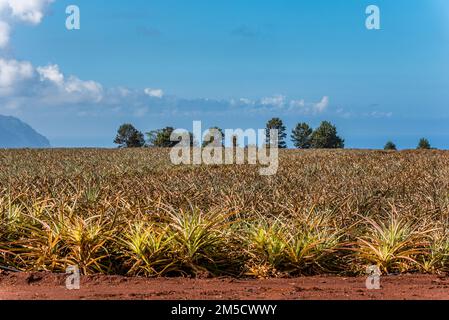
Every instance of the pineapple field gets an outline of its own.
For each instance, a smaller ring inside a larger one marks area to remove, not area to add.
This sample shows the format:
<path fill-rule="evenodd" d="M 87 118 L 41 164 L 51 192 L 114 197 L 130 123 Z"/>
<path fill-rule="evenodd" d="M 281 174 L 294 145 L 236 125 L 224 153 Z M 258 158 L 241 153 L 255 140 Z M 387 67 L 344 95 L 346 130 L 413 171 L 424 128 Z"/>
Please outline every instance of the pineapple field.
<path fill-rule="evenodd" d="M 368 266 L 377 266 L 383 274 L 445 274 L 449 268 L 449 152 L 433 150 L 392 152 L 360 150 L 314 150 L 304 151 L 286 150 L 280 152 L 278 174 L 271 176 L 260 176 L 256 165 L 176 166 L 171 164 L 168 149 L 147 148 L 115 150 L 89 149 L 31 150 L 0 150 L 0 269 L 10 271 L 64 273 L 68 266 L 77 265 L 83 275 L 103 274 L 151 278 L 168 277 L 185 277 L 280 278 L 327 275 L 350 276 L 365 275 Z"/>

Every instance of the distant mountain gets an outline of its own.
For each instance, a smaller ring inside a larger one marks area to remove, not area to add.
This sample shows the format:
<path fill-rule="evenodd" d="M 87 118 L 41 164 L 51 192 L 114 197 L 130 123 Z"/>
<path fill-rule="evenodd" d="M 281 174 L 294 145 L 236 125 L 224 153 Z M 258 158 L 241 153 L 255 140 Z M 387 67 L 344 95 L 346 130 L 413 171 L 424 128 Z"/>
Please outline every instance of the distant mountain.
<path fill-rule="evenodd" d="M 18 119 L 13 117 L 0 115 L 0 148 L 46 148 L 51 146 L 48 139 L 42 135 L 36 132 L 32 127 Z"/>

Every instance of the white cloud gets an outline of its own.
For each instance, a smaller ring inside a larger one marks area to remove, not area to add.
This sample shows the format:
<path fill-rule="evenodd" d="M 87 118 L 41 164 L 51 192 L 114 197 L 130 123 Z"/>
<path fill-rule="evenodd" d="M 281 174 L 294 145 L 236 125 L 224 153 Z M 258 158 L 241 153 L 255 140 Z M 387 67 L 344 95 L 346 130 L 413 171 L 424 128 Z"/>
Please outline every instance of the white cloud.
<path fill-rule="evenodd" d="M 283 110 L 287 112 L 298 112 L 304 114 L 318 114 L 322 113 L 326 111 L 329 105 L 329 96 L 324 96 L 318 103 L 306 103 L 305 99 L 289 100 L 285 95 L 274 95 L 276 96 L 263 98 L 260 101 L 260 105 L 264 107 L 268 107 L 268 109 L 264 108 L 267 110 L 276 111 L 272 108 Z"/>
<path fill-rule="evenodd" d="M 290 107 L 291 109 L 300 108 L 304 108 L 305 106 L 305 100 L 303 99 L 299 100 L 291 100 L 290 103 Z"/>
<path fill-rule="evenodd" d="M 308 102 L 304 99 L 290 99 L 286 96 L 281 94 L 263 98 L 255 101 L 242 99 L 238 100 L 230 100 L 231 106 L 235 106 L 246 107 L 241 109 L 251 113 L 268 114 L 275 112 L 282 115 L 296 114 L 307 115 L 317 115 L 323 113 L 328 109 L 330 100 L 328 96 L 324 96 L 319 102 Z"/>
<path fill-rule="evenodd" d="M 128 96 L 133 92 L 127 88 L 123 87 L 118 87 L 116 90 L 116 92 L 122 97 L 126 97 Z"/>
<path fill-rule="evenodd" d="M 60 72 L 59 67 L 58 65 L 49 65 L 44 67 L 39 67 L 38 66 L 37 71 L 40 76 L 40 80 L 43 81 L 47 80 L 52 82 L 61 87 L 64 83 L 64 75 Z"/>
<path fill-rule="evenodd" d="M 313 110 L 317 113 L 321 113 L 325 111 L 328 108 L 329 104 L 329 98 L 328 96 L 324 96 L 321 101 L 317 103 L 313 106 Z"/>
<path fill-rule="evenodd" d="M 250 100 L 252 99 L 244 98 L 240 98 L 239 100 L 242 104 L 249 105 L 254 105 L 254 101 Z"/>
<path fill-rule="evenodd" d="M 39 24 L 42 20 L 44 13 L 46 7 L 54 1 L 52 0 L 0 0 L 0 14 L 7 14 L 14 18 L 19 20 L 25 22 L 33 24 Z"/>
<path fill-rule="evenodd" d="M 2 48 L 6 46 L 9 42 L 10 36 L 10 25 L 3 21 L 0 21 L 0 48 Z"/>
<path fill-rule="evenodd" d="M 98 103 L 103 99 L 103 88 L 101 84 L 90 80 L 84 81 L 75 76 L 71 76 L 65 77 L 59 69 L 58 65 L 51 65 L 34 68 L 30 62 L 26 61 L 8 60 L 0 58 L 0 97 L 12 100 L 23 101 L 28 98 L 40 101 L 47 105 L 61 105 L 85 102 Z"/>
<path fill-rule="evenodd" d="M 286 97 L 283 95 L 274 95 L 276 96 L 263 98 L 261 100 L 261 104 L 264 106 L 273 106 L 278 108 L 282 108 L 285 104 Z"/>
<path fill-rule="evenodd" d="M 233 98 L 229 100 L 229 104 L 233 107 L 251 107 L 255 105 L 255 101 L 252 100 L 247 98 L 243 98 L 235 99 Z"/>
<path fill-rule="evenodd" d="M 74 76 L 70 76 L 66 82 L 64 87 L 67 92 L 70 93 L 91 93 L 97 95 L 101 95 L 102 91 L 102 85 L 94 81 L 84 81 Z"/>
<path fill-rule="evenodd" d="M 103 96 L 103 90 L 102 85 L 94 81 L 85 81 L 81 80 L 75 76 L 70 76 L 67 78 L 61 73 L 58 65 L 50 65 L 43 67 L 37 67 L 37 71 L 40 76 L 40 82 L 48 82 L 54 85 L 58 91 L 54 92 L 60 96 L 65 94 L 68 102 L 75 99 L 75 101 L 84 100 L 90 100 L 94 102 L 100 102 Z"/>
<path fill-rule="evenodd" d="M 46 7 L 54 1 L 52 0 L 0 0 L 0 49 L 5 47 L 9 44 L 11 29 L 11 23 L 15 21 L 29 23 L 33 25 L 39 24 L 43 19 Z"/>
<path fill-rule="evenodd" d="M 165 95 L 164 94 L 163 90 L 159 89 L 146 88 L 144 91 L 145 94 L 151 97 L 160 98 L 161 98 Z"/>
<path fill-rule="evenodd" d="M 0 95 L 7 95 L 13 93 L 19 86 L 24 80 L 27 80 L 32 78 L 34 74 L 34 70 L 30 62 L 22 62 L 15 60 L 8 60 L 0 58 Z"/>

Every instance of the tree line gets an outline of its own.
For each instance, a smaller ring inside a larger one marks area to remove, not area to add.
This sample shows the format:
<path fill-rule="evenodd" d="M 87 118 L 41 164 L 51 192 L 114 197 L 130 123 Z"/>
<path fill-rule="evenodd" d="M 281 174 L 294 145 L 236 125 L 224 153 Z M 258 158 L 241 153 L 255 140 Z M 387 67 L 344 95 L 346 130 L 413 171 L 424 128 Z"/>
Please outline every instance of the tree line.
<path fill-rule="evenodd" d="M 435 149 L 433 148 L 432 148 L 430 143 L 428 139 L 425 138 L 421 138 L 416 149 L 421 150 L 426 150 Z M 389 151 L 396 151 L 398 150 L 396 145 L 394 142 L 390 141 L 388 141 L 384 147 L 384 150 Z"/>
<path fill-rule="evenodd" d="M 306 123 L 298 123 L 291 132 L 290 138 L 295 148 L 302 149 L 341 149 L 345 147 L 345 140 L 339 136 L 335 125 L 328 121 L 323 121 L 318 127 L 314 129 Z M 180 142 L 170 140 L 172 133 L 176 130 L 172 127 L 167 127 L 160 129 L 151 131 L 144 134 L 135 128 L 132 124 L 127 123 L 120 126 L 114 141 L 120 148 L 136 148 L 147 147 L 170 148 L 175 146 Z M 273 118 L 266 123 L 266 143 L 270 144 L 270 130 L 274 129 L 278 130 L 278 147 L 282 149 L 287 148 L 287 129 L 283 122 L 280 118 Z M 216 134 L 206 134 L 205 138 L 202 144 L 203 148 L 211 143 L 215 143 L 215 145 L 224 146 L 224 137 L 223 130 L 217 127 L 209 128 L 209 132 L 218 132 L 221 137 L 221 141 L 214 141 Z M 431 149 L 430 142 L 423 137 L 419 142 L 417 149 Z M 392 141 L 388 141 L 383 149 L 388 151 L 397 150 L 396 146 Z M 198 145 L 192 133 L 189 133 L 191 146 Z M 234 147 L 238 146 L 237 138 L 233 136 L 231 140 Z"/>

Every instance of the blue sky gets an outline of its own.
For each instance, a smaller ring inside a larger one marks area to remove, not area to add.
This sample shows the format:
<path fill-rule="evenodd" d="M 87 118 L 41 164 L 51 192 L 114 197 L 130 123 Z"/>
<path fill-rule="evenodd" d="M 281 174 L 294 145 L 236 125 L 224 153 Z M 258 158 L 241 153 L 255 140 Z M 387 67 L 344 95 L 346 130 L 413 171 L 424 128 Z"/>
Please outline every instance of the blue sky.
<path fill-rule="evenodd" d="M 202 120 L 205 127 L 218 125 L 223 128 L 262 128 L 270 117 L 280 116 L 291 130 L 295 123 L 305 121 L 316 127 L 323 119 L 336 123 L 349 148 L 381 148 L 390 138 L 401 148 L 414 148 L 421 137 L 427 137 L 436 147 L 449 149 L 449 2 L 442 0 L 319 0 L 311 1 L 199 0 L 191 1 L 179 0 L 147 1 L 97 0 L 57 1 L 35 0 L 44 17 L 38 22 L 32 23 L 5 10 L 0 15 L 10 26 L 10 40 L 0 51 L 4 66 L 13 64 L 18 71 L 27 62 L 32 70 L 28 73 L 14 73 L 20 79 L 0 84 L 0 114 L 18 116 L 49 138 L 53 146 L 92 146 L 111 147 L 117 127 L 124 122 L 130 122 L 143 131 L 169 126 L 191 129 L 193 120 Z M 72 3 L 78 5 L 81 11 L 81 30 L 68 31 L 65 27 L 65 8 Z M 366 30 L 365 25 L 365 8 L 372 3 L 381 9 L 381 30 Z"/>

